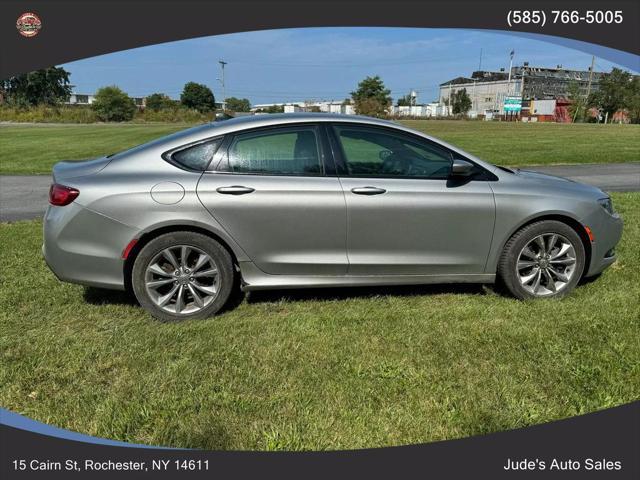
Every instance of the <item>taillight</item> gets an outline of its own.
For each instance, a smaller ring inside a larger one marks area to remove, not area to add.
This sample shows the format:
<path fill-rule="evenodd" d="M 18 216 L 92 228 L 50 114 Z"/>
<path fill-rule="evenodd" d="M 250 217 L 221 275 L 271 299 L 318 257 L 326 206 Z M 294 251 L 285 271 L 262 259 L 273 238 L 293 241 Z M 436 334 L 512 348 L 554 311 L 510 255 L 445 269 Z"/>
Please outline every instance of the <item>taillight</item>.
<path fill-rule="evenodd" d="M 80 192 L 76 189 L 55 183 L 51 185 L 49 193 L 49 201 L 51 205 L 58 206 L 65 206 L 73 202 L 78 196 Z"/>

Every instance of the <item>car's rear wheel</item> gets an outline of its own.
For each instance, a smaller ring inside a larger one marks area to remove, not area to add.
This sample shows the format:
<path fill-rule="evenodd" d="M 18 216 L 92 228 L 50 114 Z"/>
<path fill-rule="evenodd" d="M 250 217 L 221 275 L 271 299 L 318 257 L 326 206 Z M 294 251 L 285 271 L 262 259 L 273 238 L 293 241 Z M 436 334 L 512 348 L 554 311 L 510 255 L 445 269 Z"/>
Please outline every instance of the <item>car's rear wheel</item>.
<path fill-rule="evenodd" d="M 563 297 L 573 290 L 581 278 L 585 263 L 585 252 L 583 242 L 573 228 L 566 224 L 555 220 L 547 220 L 531 224 L 516 232 L 506 244 L 499 263 L 498 272 L 499 280 L 513 296 L 521 299 Z"/>
<path fill-rule="evenodd" d="M 132 284 L 135 295 L 141 305 L 155 317 L 164 321 L 204 318 L 215 315 L 227 302 L 234 286 L 234 271 L 231 257 L 227 250 L 212 238 L 195 232 L 172 232 L 157 237 L 144 246 L 136 258 L 132 271 Z"/>

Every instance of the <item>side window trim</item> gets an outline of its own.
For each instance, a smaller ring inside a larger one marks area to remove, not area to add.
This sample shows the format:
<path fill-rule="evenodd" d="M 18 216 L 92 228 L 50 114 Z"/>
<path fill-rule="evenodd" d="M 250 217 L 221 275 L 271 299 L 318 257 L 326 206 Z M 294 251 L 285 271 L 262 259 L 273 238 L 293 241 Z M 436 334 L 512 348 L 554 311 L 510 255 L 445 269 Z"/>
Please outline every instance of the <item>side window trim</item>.
<path fill-rule="evenodd" d="M 321 141 L 322 144 L 321 149 L 322 160 L 325 176 L 339 176 L 339 171 L 336 158 L 335 150 L 332 143 L 331 134 L 332 126 L 326 123 L 323 123 L 319 125 Z"/>
<path fill-rule="evenodd" d="M 286 177 L 322 177 L 327 176 L 327 167 L 325 142 L 324 142 L 322 129 L 318 123 L 302 122 L 304 123 L 296 123 L 253 128 L 230 133 L 218 149 L 220 156 L 216 163 L 216 168 L 207 170 L 210 173 L 219 173 L 233 175 L 250 175 L 263 176 Z M 235 172 L 231 170 L 229 159 L 229 151 L 235 140 L 239 136 L 246 134 L 274 131 L 275 132 L 299 129 L 306 128 L 314 132 L 320 160 L 319 164 L 321 171 L 317 174 L 289 174 L 246 172 Z"/>
<path fill-rule="evenodd" d="M 226 157 L 227 150 L 230 144 L 232 139 L 232 135 L 226 134 L 224 138 L 216 152 L 213 158 L 205 172 L 206 173 L 218 172 L 221 164 Z"/>
<path fill-rule="evenodd" d="M 345 155 L 335 127 L 343 124 L 332 123 L 327 125 L 325 129 L 332 155 L 334 160 L 337 176 L 341 177 L 348 176 L 348 171 L 346 165 Z"/>
<path fill-rule="evenodd" d="M 165 161 L 176 167 L 186 171 L 200 173 L 207 171 L 210 166 L 214 161 L 224 145 L 225 138 L 221 135 L 216 135 L 216 136 L 203 139 L 179 146 L 162 153 L 161 156 Z M 219 145 L 204 169 L 192 169 L 173 159 L 173 155 L 177 153 L 196 146 L 207 143 L 216 141 L 221 140 Z"/>

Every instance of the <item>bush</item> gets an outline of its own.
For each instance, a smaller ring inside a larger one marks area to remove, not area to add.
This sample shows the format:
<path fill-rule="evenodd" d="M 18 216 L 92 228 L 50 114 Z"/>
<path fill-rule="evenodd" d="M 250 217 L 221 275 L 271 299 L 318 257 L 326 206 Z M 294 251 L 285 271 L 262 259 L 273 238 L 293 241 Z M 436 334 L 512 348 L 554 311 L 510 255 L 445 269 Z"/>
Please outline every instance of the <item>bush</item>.
<path fill-rule="evenodd" d="M 138 111 L 134 117 L 133 122 L 138 123 L 156 122 L 175 123 L 200 123 L 212 121 L 214 116 L 213 112 L 205 113 L 179 106 L 157 110 L 147 108 L 143 111 Z"/>
<path fill-rule="evenodd" d="M 0 122 L 30 123 L 95 123 L 101 121 L 96 111 L 87 105 L 67 105 L 56 107 L 42 105 L 23 108 L 5 105 L 0 107 Z M 203 113 L 180 106 L 172 107 L 157 111 L 148 109 L 142 110 L 137 109 L 131 121 L 135 123 L 177 123 L 194 124 L 214 121 L 214 112 Z"/>
<path fill-rule="evenodd" d="M 249 100 L 245 98 L 240 99 L 235 97 L 230 97 L 225 100 L 225 104 L 226 110 L 233 112 L 249 112 L 251 108 L 251 105 Z"/>
<path fill-rule="evenodd" d="M 137 109 L 134 100 L 118 87 L 114 86 L 107 86 L 98 90 L 95 96 L 95 100 L 91 107 L 97 114 L 98 118 L 104 121 L 116 121 L 114 122 L 128 121 L 132 119 Z"/>
<path fill-rule="evenodd" d="M 156 111 L 169 108 L 175 107 L 178 102 L 173 100 L 165 94 L 161 93 L 154 93 L 146 97 L 146 109 L 150 109 Z"/>
<path fill-rule="evenodd" d="M 71 106 L 67 105 L 59 107 L 40 105 L 34 107 L 22 108 L 7 106 L 0 107 L 0 121 L 9 122 L 44 123 L 94 123 L 98 121 L 97 113 L 88 106 Z"/>

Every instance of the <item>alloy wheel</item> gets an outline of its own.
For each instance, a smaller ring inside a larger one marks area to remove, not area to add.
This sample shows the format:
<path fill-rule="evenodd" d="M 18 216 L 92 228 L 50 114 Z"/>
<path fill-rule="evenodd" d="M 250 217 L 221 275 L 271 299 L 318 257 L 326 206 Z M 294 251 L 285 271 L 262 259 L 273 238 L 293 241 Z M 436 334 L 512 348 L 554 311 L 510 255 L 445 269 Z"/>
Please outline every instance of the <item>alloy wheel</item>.
<path fill-rule="evenodd" d="M 527 243 L 518 256 L 516 267 L 516 273 L 523 288 L 535 296 L 550 296 L 562 291 L 570 282 L 575 274 L 576 268 L 576 252 L 570 241 L 563 236 L 555 233 L 546 233 L 537 236 Z"/>
<path fill-rule="evenodd" d="M 176 245 L 164 249 L 154 256 L 145 270 L 145 285 L 147 292 L 154 303 L 162 309 L 173 314 L 186 315 L 202 310 L 214 301 L 220 290 L 220 278 L 217 265 L 210 255 L 196 247 L 188 245 Z"/>

